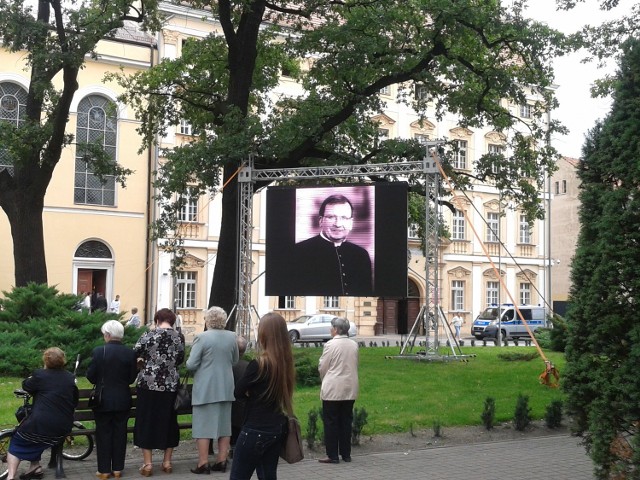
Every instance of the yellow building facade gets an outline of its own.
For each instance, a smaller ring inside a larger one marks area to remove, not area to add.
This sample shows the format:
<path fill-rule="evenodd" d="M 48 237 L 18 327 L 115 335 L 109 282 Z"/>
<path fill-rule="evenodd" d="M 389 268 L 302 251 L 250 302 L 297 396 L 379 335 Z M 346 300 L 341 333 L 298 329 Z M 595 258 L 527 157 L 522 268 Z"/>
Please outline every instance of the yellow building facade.
<path fill-rule="evenodd" d="M 138 153 L 141 143 L 136 130 L 139 124 L 128 107 L 118 102 L 117 98 L 121 91 L 116 82 L 103 82 L 105 73 L 123 70 L 126 74 L 149 68 L 156 53 L 153 39 L 131 29 L 123 29 L 116 38 L 99 42 L 97 59 L 88 58 L 78 77 L 79 87 L 72 104 L 66 131 L 75 135 L 77 140 L 90 139 L 95 134 L 104 138 L 105 146 L 119 164 L 134 171 L 123 188 L 110 177 L 104 185 L 97 181 L 78 154 L 75 143 L 64 149 L 46 194 L 43 216 L 48 282 L 64 293 L 100 292 L 110 302 L 118 294 L 121 298 L 121 311 L 130 311 L 132 307 L 138 307 L 140 316 L 148 318 L 147 271 L 150 176 L 151 157 L 148 151 Z M 0 96 L 11 96 L 20 104 L 28 88 L 29 78 L 24 52 L 12 53 L 0 48 Z M 14 283 L 14 268 L 11 235 L 7 218 L 3 213 L 0 217 L 0 239 L 4 248 L 0 261 L 0 290 L 10 290 Z M 61 87 L 60 77 L 55 77 L 55 87 Z"/>

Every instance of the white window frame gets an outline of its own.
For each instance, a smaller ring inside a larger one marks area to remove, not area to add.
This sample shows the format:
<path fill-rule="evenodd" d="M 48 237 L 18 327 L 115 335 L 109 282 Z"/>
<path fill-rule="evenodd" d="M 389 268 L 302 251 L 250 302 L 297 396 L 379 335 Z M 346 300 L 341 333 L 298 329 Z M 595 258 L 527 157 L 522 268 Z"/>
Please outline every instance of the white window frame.
<path fill-rule="evenodd" d="M 182 119 L 180 120 L 179 129 L 179 133 L 183 135 L 190 136 L 194 135 L 193 134 L 193 128 L 191 124 L 186 119 Z"/>
<path fill-rule="evenodd" d="M 324 296 L 323 299 L 323 308 L 326 309 L 338 309 L 339 307 L 339 297 L 337 296 Z"/>
<path fill-rule="evenodd" d="M 556 181 L 554 185 L 555 194 L 557 195 L 560 194 L 560 182 L 558 181 Z"/>
<path fill-rule="evenodd" d="M 187 191 L 181 195 L 181 199 L 183 202 L 179 211 L 178 212 L 178 221 L 185 223 L 194 223 L 198 221 L 198 195 L 191 195 L 191 189 L 187 187 Z"/>
<path fill-rule="evenodd" d="M 519 215 L 519 243 L 524 244 L 531 244 L 532 230 L 529 224 L 525 215 Z"/>
<path fill-rule="evenodd" d="M 493 305 L 497 305 L 499 302 L 499 289 L 500 283 L 497 281 L 487 281 L 486 286 L 486 305 L 488 306 Z"/>
<path fill-rule="evenodd" d="M 520 117 L 523 118 L 528 119 L 532 118 L 532 105 L 528 104 L 524 104 L 520 105 Z"/>
<path fill-rule="evenodd" d="M 412 239 L 416 239 L 420 237 L 418 233 L 419 229 L 419 225 L 413 222 L 409 224 L 408 231 L 408 237 Z"/>
<path fill-rule="evenodd" d="M 389 96 L 391 95 L 391 87 L 389 86 L 384 86 L 386 87 L 382 87 L 379 92 L 381 96 L 382 95 Z"/>
<path fill-rule="evenodd" d="M 26 116 L 26 103 L 28 94 L 26 90 L 21 86 L 12 82 L 0 82 L 0 122 L 12 123 L 17 129 L 24 123 Z M 14 168 L 14 161 L 6 150 L 0 148 L 0 167 L 4 167 L 9 174 L 13 176 Z"/>
<path fill-rule="evenodd" d="M 285 296 L 279 296 L 278 299 L 278 308 L 281 309 L 295 309 L 295 296 L 287 295 Z"/>
<path fill-rule="evenodd" d="M 453 280 L 451 283 L 451 310 L 456 311 L 464 311 L 464 294 L 465 282 L 461 280 Z"/>
<path fill-rule="evenodd" d="M 466 220 L 463 212 L 458 210 L 453 213 L 452 220 L 452 240 L 466 240 Z"/>
<path fill-rule="evenodd" d="M 426 145 L 430 139 L 430 137 L 428 134 L 414 133 L 414 139 L 418 141 L 421 145 Z"/>
<path fill-rule="evenodd" d="M 177 309 L 193 309 L 197 308 L 197 299 L 196 295 L 197 291 L 197 272 L 193 271 L 181 271 L 176 273 L 176 293 L 175 304 Z"/>
<path fill-rule="evenodd" d="M 488 212 L 487 215 L 486 240 L 487 243 L 495 243 L 499 242 L 500 234 L 500 217 L 499 213 L 493 212 Z"/>
<path fill-rule="evenodd" d="M 562 180 L 562 188 L 561 192 L 562 194 L 566 194 L 567 192 L 567 182 L 566 180 Z"/>
<path fill-rule="evenodd" d="M 95 140 L 99 140 L 104 150 L 111 158 L 114 164 L 117 160 L 118 136 L 118 121 L 116 105 L 109 99 L 97 94 L 91 94 L 82 99 L 78 104 L 76 130 L 76 144 L 89 143 L 96 143 Z M 101 182 L 97 177 L 89 164 L 84 158 L 80 147 L 76 145 L 74 191 L 74 203 L 81 205 L 116 206 L 116 186 L 115 175 L 104 175 Z"/>
<path fill-rule="evenodd" d="M 527 282 L 521 282 L 519 288 L 519 299 L 521 305 L 531 305 L 531 283 Z"/>
<path fill-rule="evenodd" d="M 430 97 L 429 92 L 426 85 L 422 84 L 415 84 L 414 92 L 414 96 L 416 100 L 419 100 L 430 101 Z"/>
<path fill-rule="evenodd" d="M 454 143 L 456 148 L 453 153 L 453 167 L 457 169 L 467 169 L 467 156 L 468 142 L 465 140 L 455 140 Z"/>

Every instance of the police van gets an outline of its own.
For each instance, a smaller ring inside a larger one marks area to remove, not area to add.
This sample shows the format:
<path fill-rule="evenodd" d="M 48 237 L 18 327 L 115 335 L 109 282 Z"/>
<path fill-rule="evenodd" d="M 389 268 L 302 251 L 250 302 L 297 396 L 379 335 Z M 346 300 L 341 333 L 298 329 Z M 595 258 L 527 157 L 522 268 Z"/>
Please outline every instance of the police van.
<path fill-rule="evenodd" d="M 498 326 L 502 333 L 502 338 L 513 337 L 511 338 L 529 336 L 527 329 L 517 312 L 513 304 L 503 304 L 499 306 L 495 305 L 487 308 L 482 312 L 478 316 L 474 321 L 470 332 L 478 339 L 487 338 L 485 337 L 497 338 Z M 518 307 L 531 332 L 543 327 L 547 326 L 547 317 L 545 308 L 541 306 L 523 305 Z"/>

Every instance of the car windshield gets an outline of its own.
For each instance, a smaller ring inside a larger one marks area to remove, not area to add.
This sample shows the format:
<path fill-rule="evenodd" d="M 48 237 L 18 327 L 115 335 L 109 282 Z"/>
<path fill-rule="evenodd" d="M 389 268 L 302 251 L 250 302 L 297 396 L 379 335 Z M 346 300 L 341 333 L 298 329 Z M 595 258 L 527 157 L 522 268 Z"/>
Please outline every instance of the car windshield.
<path fill-rule="evenodd" d="M 310 315 L 305 315 L 307 316 L 302 316 L 297 318 L 292 321 L 292 323 L 304 323 L 308 321 L 311 317 Z"/>
<path fill-rule="evenodd" d="M 478 318 L 483 319 L 494 320 L 498 318 L 498 307 L 489 307 L 484 310 L 478 317 Z"/>

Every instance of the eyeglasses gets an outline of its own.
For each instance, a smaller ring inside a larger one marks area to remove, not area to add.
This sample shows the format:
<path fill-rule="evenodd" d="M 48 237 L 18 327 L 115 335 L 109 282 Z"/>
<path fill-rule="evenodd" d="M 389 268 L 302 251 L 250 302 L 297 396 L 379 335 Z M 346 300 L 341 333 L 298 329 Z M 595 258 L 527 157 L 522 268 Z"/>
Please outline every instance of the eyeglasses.
<path fill-rule="evenodd" d="M 340 216 L 332 215 L 325 215 L 327 216 L 323 216 L 323 218 L 330 222 L 335 222 L 339 220 L 343 222 L 348 221 L 353 219 L 353 217 Z"/>

